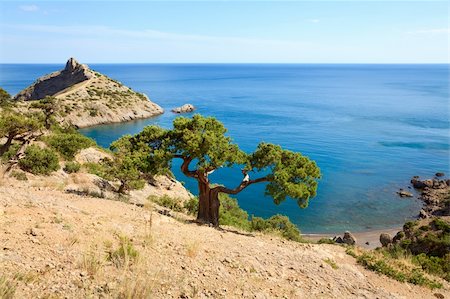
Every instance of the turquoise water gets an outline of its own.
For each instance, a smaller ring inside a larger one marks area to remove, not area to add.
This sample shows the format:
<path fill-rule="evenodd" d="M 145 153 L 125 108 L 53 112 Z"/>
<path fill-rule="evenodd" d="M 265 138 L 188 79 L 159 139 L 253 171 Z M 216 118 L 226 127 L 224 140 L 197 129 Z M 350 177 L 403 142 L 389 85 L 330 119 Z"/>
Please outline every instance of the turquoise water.
<path fill-rule="evenodd" d="M 430 177 L 437 171 L 449 172 L 449 65 L 254 65 L 134 64 L 100 65 L 91 64 L 92 68 L 120 81 L 138 91 L 143 92 L 167 111 L 164 115 L 150 119 L 83 129 L 82 133 L 96 139 L 99 144 L 106 147 L 114 140 L 125 134 L 138 133 L 145 125 L 156 124 L 169 128 L 174 116 L 169 109 L 187 103 L 193 103 L 201 114 L 214 116 L 225 124 L 235 142 L 247 151 L 253 151 L 260 141 L 272 142 L 292 150 L 299 151 L 317 161 L 323 173 L 317 197 L 311 200 L 309 207 L 303 210 L 297 207 L 294 201 L 288 200 L 277 207 L 269 197 L 264 197 L 264 185 L 252 185 L 237 196 L 241 206 L 252 215 L 267 217 L 277 213 L 285 214 L 305 232 L 340 232 L 347 229 L 352 231 L 396 227 L 419 212 L 421 203 L 413 199 L 402 199 L 396 196 L 395 191 L 408 185 L 409 179 L 415 175 Z M 61 68 L 63 65 L 0 65 L 0 86 L 13 94 L 29 85 L 37 77 Z M 211 176 L 213 181 L 233 186 L 239 182 L 241 175 L 237 169 L 222 169 Z M 195 194 L 196 183 L 183 176 L 175 166 L 175 174 Z"/>

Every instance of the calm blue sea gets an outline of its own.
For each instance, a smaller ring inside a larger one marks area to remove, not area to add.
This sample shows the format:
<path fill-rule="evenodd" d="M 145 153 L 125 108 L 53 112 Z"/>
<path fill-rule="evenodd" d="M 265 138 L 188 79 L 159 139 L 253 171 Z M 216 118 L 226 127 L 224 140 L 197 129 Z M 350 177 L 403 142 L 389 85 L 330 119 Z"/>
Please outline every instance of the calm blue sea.
<path fill-rule="evenodd" d="M 279 213 L 287 215 L 305 232 L 341 232 L 394 227 L 402 224 L 406 219 L 417 215 L 421 205 L 417 200 L 400 198 L 394 193 L 401 187 L 406 188 L 411 177 L 415 175 L 430 177 L 437 171 L 449 172 L 449 65 L 314 65 L 176 64 L 90 64 L 92 68 L 122 82 L 138 91 L 143 92 L 168 111 L 159 117 L 122 124 L 100 126 L 81 130 L 82 133 L 95 139 L 101 145 L 106 147 L 114 140 L 125 134 L 138 133 L 145 125 L 156 124 L 169 128 L 174 116 L 169 109 L 187 103 L 193 103 L 201 114 L 213 116 L 223 122 L 229 130 L 229 134 L 245 151 L 253 151 L 260 141 L 276 143 L 290 150 L 299 151 L 317 161 L 323 173 L 317 197 L 311 200 L 308 208 L 303 210 L 297 207 L 295 201 L 289 200 L 277 206 L 264 193 L 264 185 L 253 185 L 237 196 L 240 204 L 251 215 L 266 217 Z M 29 85 L 39 76 L 60 69 L 64 65 L 0 65 L 0 85 L 13 95 Z M 237 169 L 216 171 L 212 176 L 213 181 L 233 186 L 239 182 L 241 175 Z M 197 185 L 185 177 L 175 168 L 176 176 L 195 194 Z"/>

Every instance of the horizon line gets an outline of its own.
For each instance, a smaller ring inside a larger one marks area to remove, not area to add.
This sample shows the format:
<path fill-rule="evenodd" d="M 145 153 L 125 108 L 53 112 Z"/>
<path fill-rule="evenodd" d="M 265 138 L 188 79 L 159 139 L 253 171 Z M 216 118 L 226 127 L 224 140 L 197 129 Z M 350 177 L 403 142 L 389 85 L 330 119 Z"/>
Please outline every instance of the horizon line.
<path fill-rule="evenodd" d="M 266 64 L 289 65 L 333 65 L 331 64 L 338 65 L 450 65 L 450 61 L 448 62 L 81 62 L 77 59 L 80 63 L 85 64 L 118 64 L 116 65 L 125 64 L 201 64 L 208 65 L 206 64 L 237 65 L 239 64 L 244 65 L 254 64 L 252 65 L 261 64 Z M 1 65 L 16 64 L 30 64 L 39 65 L 50 64 L 59 65 L 63 65 L 67 62 L 0 62 Z"/>

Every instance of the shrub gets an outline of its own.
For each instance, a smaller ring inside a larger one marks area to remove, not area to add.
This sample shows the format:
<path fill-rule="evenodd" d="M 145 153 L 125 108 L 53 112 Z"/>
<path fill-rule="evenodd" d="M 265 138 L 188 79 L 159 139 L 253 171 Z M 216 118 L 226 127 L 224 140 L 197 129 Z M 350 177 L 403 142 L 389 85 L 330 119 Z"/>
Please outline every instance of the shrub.
<path fill-rule="evenodd" d="M 12 177 L 16 178 L 18 180 L 25 181 L 29 180 L 28 179 L 25 173 L 24 172 L 16 171 L 12 171 L 10 175 Z"/>
<path fill-rule="evenodd" d="M 179 212 L 183 211 L 183 207 L 181 204 L 181 200 L 177 198 L 173 198 L 167 195 L 161 196 L 162 197 L 152 196 L 152 195 L 148 197 L 148 200 L 150 200 L 156 203 L 161 206 L 168 208 L 174 211 Z"/>
<path fill-rule="evenodd" d="M 84 163 L 83 166 L 87 171 L 87 172 L 98 176 L 107 179 L 109 179 L 109 176 L 107 175 L 105 167 L 100 163 L 94 163 L 88 162 L 90 163 Z"/>
<path fill-rule="evenodd" d="M 6 162 L 8 161 L 15 156 L 20 147 L 20 145 L 16 143 L 14 144 L 12 144 L 9 148 L 1 157 L 2 160 Z"/>
<path fill-rule="evenodd" d="M 337 243 L 333 240 L 329 238 L 322 238 L 316 242 L 319 244 L 335 244 Z"/>
<path fill-rule="evenodd" d="M 79 171 L 81 166 L 79 163 L 75 162 L 67 162 L 64 167 L 63 170 L 67 173 L 75 173 Z"/>
<path fill-rule="evenodd" d="M 107 260 L 113 262 L 117 267 L 122 266 L 126 266 L 135 261 L 139 257 L 139 253 L 134 247 L 134 246 L 129 238 L 124 236 L 119 236 L 119 247 L 114 250 L 109 250 L 107 253 Z"/>
<path fill-rule="evenodd" d="M 59 170 L 59 163 L 58 156 L 54 152 L 49 149 L 45 148 L 43 149 L 36 145 L 30 145 L 25 151 L 25 157 L 19 160 L 19 166 L 24 170 L 30 172 L 34 174 L 40 174 L 47 175 L 54 171 Z"/>
<path fill-rule="evenodd" d="M 280 232 L 283 237 L 289 240 L 297 241 L 301 241 L 300 232 L 300 230 L 291 222 L 287 216 L 279 215 L 275 215 L 266 220 L 270 228 L 271 228 Z"/>
<path fill-rule="evenodd" d="M 184 205 L 184 209 L 186 210 L 188 214 L 192 215 L 196 215 L 198 212 L 198 197 L 191 197 L 189 200 L 185 201 Z"/>
<path fill-rule="evenodd" d="M 82 149 L 90 147 L 95 145 L 95 142 L 91 139 L 87 137 L 75 132 L 76 133 L 59 133 L 53 134 L 45 138 L 46 143 L 52 147 L 60 153 L 64 158 L 68 160 L 72 160 L 77 152 Z"/>
<path fill-rule="evenodd" d="M 219 215 L 219 224 L 224 225 L 233 226 L 245 230 L 250 230 L 250 223 L 248 219 L 248 215 L 245 211 L 240 208 L 236 199 L 230 197 L 226 194 L 220 194 L 219 197 L 220 202 Z"/>

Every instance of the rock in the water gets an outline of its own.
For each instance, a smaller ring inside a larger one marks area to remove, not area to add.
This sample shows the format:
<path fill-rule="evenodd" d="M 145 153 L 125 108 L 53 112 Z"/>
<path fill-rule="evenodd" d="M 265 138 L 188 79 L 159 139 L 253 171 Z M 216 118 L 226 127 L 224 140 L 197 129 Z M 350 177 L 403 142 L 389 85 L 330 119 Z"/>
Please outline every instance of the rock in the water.
<path fill-rule="evenodd" d="M 438 172 L 434 175 L 437 177 L 442 177 L 446 175 L 442 172 Z"/>
<path fill-rule="evenodd" d="M 177 113 L 186 113 L 191 112 L 195 110 L 195 107 L 191 104 L 184 104 L 186 105 L 172 109 L 172 112 Z"/>
<path fill-rule="evenodd" d="M 390 234 L 386 233 L 382 233 L 381 235 L 380 233 L 380 239 L 379 239 L 381 244 L 382 244 L 383 247 L 386 247 L 393 242 L 392 236 Z"/>
<path fill-rule="evenodd" d="M 419 180 L 419 178 L 420 177 L 416 176 L 411 179 L 411 184 L 412 184 L 414 188 L 418 189 L 422 189 L 426 187 L 426 186 L 423 181 Z"/>
<path fill-rule="evenodd" d="M 342 239 L 343 243 L 350 245 L 355 245 L 356 243 L 356 238 L 348 231 L 347 230 L 344 234 L 344 235 Z"/>
<path fill-rule="evenodd" d="M 412 193 L 407 191 L 403 189 L 401 189 L 396 193 L 401 197 L 413 197 L 413 194 Z"/>

